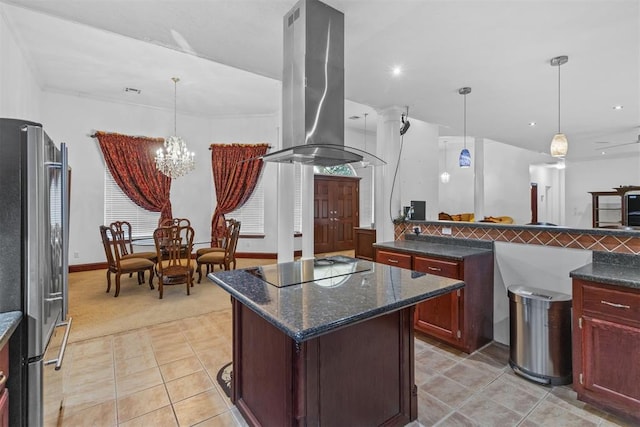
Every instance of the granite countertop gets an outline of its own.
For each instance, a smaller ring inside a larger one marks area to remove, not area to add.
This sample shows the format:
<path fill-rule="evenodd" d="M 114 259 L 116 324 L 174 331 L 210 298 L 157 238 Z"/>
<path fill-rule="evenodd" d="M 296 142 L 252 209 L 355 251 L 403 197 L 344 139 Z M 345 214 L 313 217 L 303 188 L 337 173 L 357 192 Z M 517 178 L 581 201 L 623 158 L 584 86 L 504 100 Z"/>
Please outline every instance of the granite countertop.
<path fill-rule="evenodd" d="M 418 255 L 436 256 L 460 261 L 466 258 L 485 253 L 492 252 L 492 249 L 469 246 L 458 244 L 448 244 L 440 241 L 408 240 L 398 240 L 389 242 L 373 243 L 375 248 L 392 250 L 406 252 Z"/>
<path fill-rule="evenodd" d="M 0 348 L 2 348 L 8 341 L 14 331 L 18 325 L 22 317 L 22 313 L 19 311 L 12 311 L 10 312 L 0 313 Z"/>
<path fill-rule="evenodd" d="M 462 281 L 426 274 L 366 261 L 358 260 L 358 266 L 365 266 L 368 270 L 339 276 L 310 281 L 305 283 L 282 287 L 277 287 L 257 277 L 255 271 L 263 267 L 209 273 L 208 278 L 223 288 L 235 298 L 297 342 L 303 342 L 352 323 L 408 307 L 426 299 L 446 293 L 464 286 Z M 288 264 L 296 266 L 296 262 Z"/>
<path fill-rule="evenodd" d="M 570 272 L 570 277 L 585 280 L 594 281 L 602 283 L 640 289 L 640 268 L 627 266 L 618 264 L 599 263 L 595 263 L 588 264 Z"/>

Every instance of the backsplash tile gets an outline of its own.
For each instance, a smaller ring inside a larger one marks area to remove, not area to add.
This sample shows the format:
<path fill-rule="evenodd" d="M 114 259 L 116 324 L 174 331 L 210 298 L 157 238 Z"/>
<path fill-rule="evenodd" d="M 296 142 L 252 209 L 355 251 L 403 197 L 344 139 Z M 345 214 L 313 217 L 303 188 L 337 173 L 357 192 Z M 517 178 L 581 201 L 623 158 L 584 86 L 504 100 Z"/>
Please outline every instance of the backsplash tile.
<path fill-rule="evenodd" d="M 400 224 L 394 226 L 396 240 L 404 240 L 405 234 L 414 234 L 414 228 L 419 227 L 420 235 L 453 238 L 528 244 L 589 250 L 596 252 L 636 255 L 640 254 L 640 232 L 637 237 L 634 232 L 620 232 L 600 229 L 586 230 L 547 227 L 543 228 L 535 228 L 522 226 L 492 225 L 473 223 L 458 224 L 450 222 L 441 222 L 435 223 L 426 221 Z M 442 228 L 451 228 L 451 234 L 443 235 Z"/>

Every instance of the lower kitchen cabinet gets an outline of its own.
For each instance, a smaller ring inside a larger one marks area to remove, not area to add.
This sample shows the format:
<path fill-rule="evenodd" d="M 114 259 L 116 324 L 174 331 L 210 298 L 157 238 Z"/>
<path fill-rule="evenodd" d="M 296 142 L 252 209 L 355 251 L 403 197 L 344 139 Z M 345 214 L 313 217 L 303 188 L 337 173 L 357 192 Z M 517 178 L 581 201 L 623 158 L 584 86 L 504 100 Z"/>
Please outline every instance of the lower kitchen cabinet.
<path fill-rule="evenodd" d="M 417 306 L 414 325 L 415 329 L 446 341 L 457 347 L 462 338 L 461 321 L 461 310 L 463 306 L 464 297 L 463 290 L 462 289 L 425 301 Z M 455 279 L 463 279 L 461 271 L 462 263 L 455 261 L 447 261 L 439 259 L 414 256 L 413 261 L 413 270 Z"/>
<path fill-rule="evenodd" d="M 417 304 L 413 326 L 416 330 L 465 352 L 470 353 L 493 340 L 493 253 L 488 251 L 464 258 L 460 260 L 442 257 L 428 256 L 376 249 L 376 262 L 387 264 L 445 277 L 464 280 L 465 288 Z"/>
<path fill-rule="evenodd" d="M 355 244 L 355 249 L 354 254 L 356 258 L 359 258 L 372 261 L 374 260 L 374 252 L 373 245 L 376 240 L 376 229 L 356 227 L 354 228 Z"/>
<path fill-rule="evenodd" d="M 640 289 L 615 286 L 573 278 L 573 322 L 574 326 L 573 343 L 573 366 L 574 388 L 578 395 L 578 399 L 603 409 L 608 410 L 640 423 L 640 364 L 637 357 L 640 353 Z"/>

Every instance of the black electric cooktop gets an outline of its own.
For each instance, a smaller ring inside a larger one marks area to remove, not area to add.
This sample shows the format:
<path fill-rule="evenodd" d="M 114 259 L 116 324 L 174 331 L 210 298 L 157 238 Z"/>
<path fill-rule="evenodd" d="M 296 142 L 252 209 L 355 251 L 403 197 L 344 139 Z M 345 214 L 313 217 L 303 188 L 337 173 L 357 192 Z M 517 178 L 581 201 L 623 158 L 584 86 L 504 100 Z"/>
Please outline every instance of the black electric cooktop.
<path fill-rule="evenodd" d="M 324 258 L 310 259 L 250 268 L 245 270 L 251 274 L 272 285 L 279 288 L 336 277 L 371 270 L 371 263 L 369 262 L 345 256 L 338 255 Z"/>

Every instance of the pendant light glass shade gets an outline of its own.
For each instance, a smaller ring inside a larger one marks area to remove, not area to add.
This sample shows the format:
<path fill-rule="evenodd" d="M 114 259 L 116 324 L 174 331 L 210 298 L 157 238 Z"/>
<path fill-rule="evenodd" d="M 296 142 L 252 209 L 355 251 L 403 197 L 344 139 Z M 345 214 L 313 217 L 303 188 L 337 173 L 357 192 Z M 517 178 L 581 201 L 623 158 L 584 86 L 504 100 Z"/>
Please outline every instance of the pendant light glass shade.
<path fill-rule="evenodd" d="M 561 133 L 557 133 L 559 134 L 555 134 L 552 140 L 550 148 L 550 152 L 553 157 L 565 157 L 568 151 L 568 141 L 565 134 Z"/>
<path fill-rule="evenodd" d="M 447 141 L 444 141 L 444 163 L 443 167 L 444 171 L 441 173 L 440 177 L 440 181 L 444 184 L 448 183 L 450 180 L 450 175 L 447 171 L 446 173 L 447 165 Z"/>
<path fill-rule="evenodd" d="M 559 57 L 552 58 L 550 62 L 551 66 L 555 66 L 558 67 L 558 131 L 553 137 L 550 148 L 550 154 L 554 157 L 564 158 L 568 151 L 568 141 L 566 135 L 562 133 L 560 129 L 561 103 L 560 69 L 562 65 L 568 62 L 568 56 L 557 56 Z"/>
<path fill-rule="evenodd" d="M 464 87 L 459 89 L 459 94 L 464 95 L 464 147 L 461 152 L 459 158 L 459 168 L 469 168 L 471 165 L 471 156 L 469 151 L 466 147 L 466 95 L 471 92 L 471 87 Z"/>
<path fill-rule="evenodd" d="M 471 165 L 471 156 L 469 151 L 467 148 L 463 148 L 463 149 L 460 154 L 459 159 L 459 167 L 462 168 L 469 168 Z"/>

